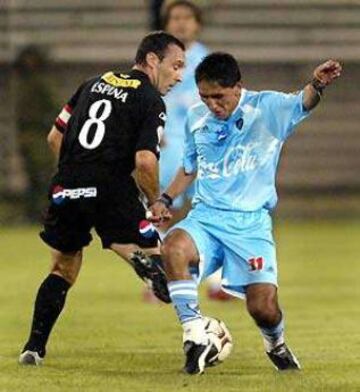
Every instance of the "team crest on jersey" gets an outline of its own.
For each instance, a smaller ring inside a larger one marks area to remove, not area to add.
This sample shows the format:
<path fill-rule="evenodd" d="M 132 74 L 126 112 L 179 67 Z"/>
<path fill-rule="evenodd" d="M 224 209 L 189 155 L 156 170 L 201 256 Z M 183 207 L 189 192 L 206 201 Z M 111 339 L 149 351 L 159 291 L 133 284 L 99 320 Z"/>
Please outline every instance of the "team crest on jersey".
<path fill-rule="evenodd" d="M 156 236 L 157 236 L 157 232 L 155 228 L 152 223 L 147 220 L 141 220 L 139 224 L 139 232 L 143 238 L 150 239 Z"/>
<path fill-rule="evenodd" d="M 220 142 L 224 140 L 228 137 L 230 131 L 229 130 L 229 126 L 226 124 L 223 125 L 223 126 L 215 131 L 216 132 L 218 141 Z"/>
<path fill-rule="evenodd" d="M 264 265 L 264 261 L 263 257 L 253 257 L 248 260 L 248 264 L 249 264 L 250 271 L 259 271 L 263 269 Z"/>

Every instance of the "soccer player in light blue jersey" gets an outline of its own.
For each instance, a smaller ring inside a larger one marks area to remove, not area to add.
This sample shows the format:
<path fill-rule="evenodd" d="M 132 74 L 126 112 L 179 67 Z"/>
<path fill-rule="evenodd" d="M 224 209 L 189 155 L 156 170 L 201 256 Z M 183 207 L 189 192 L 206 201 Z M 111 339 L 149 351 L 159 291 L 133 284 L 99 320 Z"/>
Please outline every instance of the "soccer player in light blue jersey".
<path fill-rule="evenodd" d="M 300 369 L 299 363 L 284 341 L 284 317 L 278 303 L 277 292 L 277 265 L 270 212 L 276 207 L 277 199 L 275 183 L 276 171 L 282 145 L 319 102 L 323 89 L 341 75 L 341 66 L 337 61 L 329 60 L 314 69 L 313 80 L 298 92 L 289 94 L 272 91 L 249 91 L 242 87 L 241 76 L 237 62 L 231 55 L 224 53 L 213 53 L 206 57 L 196 69 L 196 82 L 203 102 L 191 108 L 187 116 L 185 149 L 182 167 L 161 199 L 167 206 L 196 179 L 196 188 L 192 209 L 186 218 L 172 228 L 165 239 L 162 249 L 162 254 L 168 279 L 169 293 L 184 331 L 183 338 L 186 359 L 184 370 L 190 374 L 202 373 L 207 365 L 206 358 L 213 348 L 205 332 L 203 317 L 199 309 L 197 283 L 222 266 L 222 286 L 229 294 L 246 299 L 247 309 L 259 328 L 264 340 L 265 350 L 270 359 L 278 370 Z"/>

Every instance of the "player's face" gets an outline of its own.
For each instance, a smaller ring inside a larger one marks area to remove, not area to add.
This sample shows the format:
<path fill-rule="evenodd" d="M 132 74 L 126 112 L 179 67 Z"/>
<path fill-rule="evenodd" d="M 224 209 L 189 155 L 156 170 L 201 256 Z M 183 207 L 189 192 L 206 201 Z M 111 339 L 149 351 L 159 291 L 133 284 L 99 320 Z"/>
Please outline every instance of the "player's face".
<path fill-rule="evenodd" d="M 241 84 L 237 83 L 234 87 L 221 87 L 218 83 L 201 80 L 198 85 L 199 93 L 202 100 L 207 106 L 212 113 L 219 119 L 224 120 L 228 118 L 232 113 L 235 109 L 238 104 L 240 98 L 241 92 Z"/>
<path fill-rule="evenodd" d="M 169 45 L 165 55 L 164 59 L 158 63 L 157 70 L 157 88 L 161 95 L 165 95 L 176 83 L 181 82 L 182 78 L 182 73 L 184 68 L 185 62 L 185 57 L 184 52 L 181 48 L 176 45 Z"/>
<path fill-rule="evenodd" d="M 187 45 L 191 43 L 196 40 L 200 30 L 200 26 L 195 17 L 192 10 L 188 7 L 179 5 L 179 6 L 174 7 L 171 11 L 168 22 L 166 27 L 166 31 L 176 37 Z"/>

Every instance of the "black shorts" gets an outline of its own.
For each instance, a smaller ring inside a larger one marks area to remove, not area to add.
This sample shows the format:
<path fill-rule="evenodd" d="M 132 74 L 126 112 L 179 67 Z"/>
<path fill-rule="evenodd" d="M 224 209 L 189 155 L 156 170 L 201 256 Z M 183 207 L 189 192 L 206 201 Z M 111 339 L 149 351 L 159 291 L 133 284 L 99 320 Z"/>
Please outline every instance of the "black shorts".
<path fill-rule="evenodd" d="M 39 234 L 43 241 L 53 248 L 65 253 L 77 251 L 88 245 L 92 239 L 90 232 L 93 227 L 101 239 L 104 248 L 109 248 L 112 243 L 125 244 L 136 244 L 144 248 L 157 246 L 159 237 L 152 225 L 146 222 L 145 209 L 139 198 L 139 191 L 132 176 L 123 177 L 110 174 L 105 171 L 83 170 L 71 170 L 60 172 L 54 176 L 49 191 L 49 198 L 50 204 L 45 214 L 44 223 L 44 230 Z"/>

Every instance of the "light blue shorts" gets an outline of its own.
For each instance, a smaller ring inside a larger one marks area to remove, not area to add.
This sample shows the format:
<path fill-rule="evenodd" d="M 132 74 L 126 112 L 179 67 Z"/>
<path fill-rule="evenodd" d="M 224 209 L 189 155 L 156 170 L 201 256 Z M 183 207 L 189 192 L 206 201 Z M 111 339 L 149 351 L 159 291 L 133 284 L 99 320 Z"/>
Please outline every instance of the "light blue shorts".
<path fill-rule="evenodd" d="M 244 212 L 224 211 L 208 207 L 202 204 L 198 204 L 190 212 L 186 218 L 171 228 L 169 232 L 177 229 L 181 229 L 188 233 L 194 242 L 200 256 L 200 261 L 198 267 L 190 271 L 198 283 L 222 267 L 222 286 L 225 292 L 244 299 L 246 286 L 256 283 L 269 283 L 277 286 L 277 269 L 275 245 L 272 234 L 272 221 L 268 211 L 264 209 L 253 212 Z"/>

